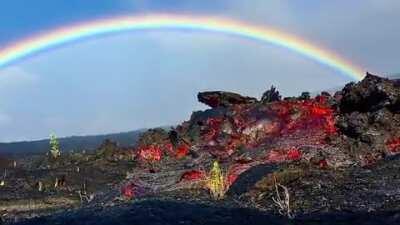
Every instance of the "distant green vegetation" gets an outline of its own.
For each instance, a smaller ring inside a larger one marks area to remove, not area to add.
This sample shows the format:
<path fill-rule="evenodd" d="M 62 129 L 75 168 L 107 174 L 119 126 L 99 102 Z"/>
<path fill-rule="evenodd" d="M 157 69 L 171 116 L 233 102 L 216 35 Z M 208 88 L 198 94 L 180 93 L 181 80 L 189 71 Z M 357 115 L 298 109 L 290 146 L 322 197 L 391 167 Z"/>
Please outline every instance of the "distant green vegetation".
<path fill-rule="evenodd" d="M 117 142 L 121 146 L 125 147 L 130 146 L 135 144 L 139 137 L 139 135 L 145 130 L 138 130 L 136 131 L 124 132 L 104 135 L 82 136 L 75 136 L 63 138 L 58 139 L 59 144 L 59 148 L 64 152 L 68 152 L 72 150 L 78 151 L 85 150 L 93 150 L 100 146 L 102 142 L 106 139 L 110 139 Z M 0 143 L 0 154 L 5 153 L 16 153 L 14 154 L 23 153 L 45 153 L 49 151 L 49 145 L 50 139 L 43 139 L 45 140 L 32 141 L 28 141 L 9 143 Z"/>

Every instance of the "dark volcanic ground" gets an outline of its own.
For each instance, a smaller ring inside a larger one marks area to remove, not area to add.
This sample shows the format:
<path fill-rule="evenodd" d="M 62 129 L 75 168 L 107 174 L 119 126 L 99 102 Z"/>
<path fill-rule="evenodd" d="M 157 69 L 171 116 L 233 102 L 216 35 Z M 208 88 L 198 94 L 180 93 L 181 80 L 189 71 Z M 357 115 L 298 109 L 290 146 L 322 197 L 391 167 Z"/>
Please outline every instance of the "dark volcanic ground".
<path fill-rule="evenodd" d="M 193 113 L 189 120 L 170 130 L 152 129 L 143 134 L 134 148 L 121 148 L 117 143 L 107 140 L 94 152 L 78 152 L 64 153 L 57 159 L 50 155 L 22 156 L 14 158 L 0 156 L 0 169 L 6 173 L 0 180 L 0 207 L 1 223 L 12 224 L 277 224 L 400 224 L 400 88 L 399 83 L 368 74 L 362 82 L 349 84 L 341 91 L 332 96 L 327 93 L 312 98 L 305 92 L 299 97 L 281 99 L 279 93 L 273 88 L 265 92 L 260 100 L 228 92 L 209 92 L 199 93 L 198 100 L 208 105 L 210 109 Z M 210 196 L 216 179 L 213 168 L 217 161 L 221 169 L 223 198 L 218 200 Z M 289 199 L 289 208 L 281 209 L 275 200 L 280 196 L 285 201 L 285 188 Z"/>
<path fill-rule="evenodd" d="M 270 215 L 253 209 L 235 208 L 230 208 L 182 202 L 153 200 L 149 200 L 134 204 L 118 206 L 108 209 L 83 209 L 78 212 L 68 212 L 52 216 L 33 219 L 29 221 L 18 223 L 27 225 L 38 224 L 54 225 L 63 224 L 85 224 L 89 225 L 93 224 L 104 225 L 112 224 L 119 225 L 128 224 L 143 225 L 147 224 L 152 225 L 187 224 L 248 224 L 261 225 L 265 224 L 278 225 L 290 224 L 315 225 L 338 225 L 357 224 L 374 225 L 379 224 L 383 225 L 398 224 L 400 215 L 398 212 L 348 213 L 344 212 L 338 213 L 322 214 L 309 216 L 292 220 Z"/>
<path fill-rule="evenodd" d="M 221 202 L 211 202 L 206 193 L 175 192 L 165 193 L 161 196 L 155 196 L 149 199 L 117 204 L 113 206 L 88 206 L 82 209 L 58 213 L 54 215 L 34 219 L 16 224 L 105 224 L 203 224 L 300 224 L 304 225 L 361 224 L 400 224 L 400 177 L 399 173 L 400 167 L 400 158 L 398 157 L 381 163 L 374 168 L 368 169 L 355 168 L 345 172 L 316 172 L 304 179 L 293 182 L 289 186 L 293 191 L 294 208 L 304 207 L 310 210 L 298 211 L 297 219 L 291 220 L 275 215 L 276 210 L 265 195 L 265 205 L 271 205 L 265 211 L 253 208 L 251 203 L 230 196 Z"/>

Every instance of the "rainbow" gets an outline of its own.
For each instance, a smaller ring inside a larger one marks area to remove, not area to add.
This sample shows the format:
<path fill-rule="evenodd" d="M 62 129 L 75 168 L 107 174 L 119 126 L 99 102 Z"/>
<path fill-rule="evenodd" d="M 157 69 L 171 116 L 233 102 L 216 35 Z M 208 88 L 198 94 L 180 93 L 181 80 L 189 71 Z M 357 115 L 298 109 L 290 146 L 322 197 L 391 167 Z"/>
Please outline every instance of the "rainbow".
<path fill-rule="evenodd" d="M 221 33 L 259 41 L 286 48 L 314 60 L 319 63 L 330 67 L 353 79 L 358 80 L 362 79 L 364 76 L 363 70 L 332 52 L 312 44 L 298 37 L 284 33 L 272 28 L 258 26 L 237 21 L 219 18 L 167 15 L 143 15 L 141 16 L 121 16 L 81 23 L 56 29 L 42 34 L 13 43 L 0 50 L 0 68 L 7 66 L 29 56 L 42 52 L 48 49 L 64 45 L 81 39 L 93 37 L 101 35 L 126 31 L 137 30 L 171 29 L 186 30 L 194 30 Z"/>

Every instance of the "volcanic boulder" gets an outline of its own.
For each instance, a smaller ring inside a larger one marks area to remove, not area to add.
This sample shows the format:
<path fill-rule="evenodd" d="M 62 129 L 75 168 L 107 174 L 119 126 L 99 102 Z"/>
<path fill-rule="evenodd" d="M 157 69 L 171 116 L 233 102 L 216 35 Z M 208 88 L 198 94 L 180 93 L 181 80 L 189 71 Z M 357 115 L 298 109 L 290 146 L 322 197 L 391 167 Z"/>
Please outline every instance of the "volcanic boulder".
<path fill-rule="evenodd" d="M 393 141 L 400 137 L 400 117 L 399 113 L 400 105 L 400 89 L 395 81 L 383 78 L 367 73 L 367 76 L 361 81 L 357 83 L 351 83 L 346 85 L 343 90 L 334 95 L 340 97 L 337 126 L 340 130 L 348 138 L 348 151 L 356 158 L 361 159 L 361 165 L 369 165 L 375 162 L 385 156 L 393 154 L 393 148 L 389 147 L 387 143 L 393 143 Z"/>
<path fill-rule="evenodd" d="M 366 77 L 360 82 L 356 84 L 354 83 L 350 83 L 345 86 L 341 93 L 342 95 L 340 106 L 341 113 L 350 113 L 355 111 L 362 112 L 373 112 L 379 110 L 383 108 L 387 108 L 393 111 L 398 111 L 400 103 L 400 90 L 393 81 L 383 78 L 367 73 Z"/>
<path fill-rule="evenodd" d="M 257 98 L 247 97 L 234 93 L 230 92 L 218 91 L 211 91 L 209 92 L 200 92 L 197 97 L 199 101 L 213 108 L 220 107 L 227 107 L 238 104 L 248 104 L 257 103 Z"/>

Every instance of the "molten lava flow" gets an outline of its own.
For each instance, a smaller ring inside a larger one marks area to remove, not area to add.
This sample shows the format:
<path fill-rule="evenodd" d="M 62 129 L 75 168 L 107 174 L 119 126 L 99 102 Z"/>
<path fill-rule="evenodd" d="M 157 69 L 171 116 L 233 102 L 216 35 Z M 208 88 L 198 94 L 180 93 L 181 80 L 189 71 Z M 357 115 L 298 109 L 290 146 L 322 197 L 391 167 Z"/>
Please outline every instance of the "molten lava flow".
<path fill-rule="evenodd" d="M 145 192 L 144 188 L 134 182 L 129 182 L 121 187 L 121 192 L 122 196 L 128 199 L 132 199 L 136 197 L 140 197 L 145 194 Z"/>
<path fill-rule="evenodd" d="M 287 149 L 275 149 L 268 152 L 267 156 L 265 161 L 269 163 L 281 163 L 287 161 L 297 161 L 301 159 L 302 155 L 301 151 L 299 149 L 295 148 L 291 148 Z"/>
<path fill-rule="evenodd" d="M 184 173 L 183 173 L 180 179 L 180 181 L 195 181 L 204 180 L 206 177 L 206 173 L 204 171 L 200 170 L 190 170 L 192 171 L 188 171 Z"/>
<path fill-rule="evenodd" d="M 185 144 L 181 144 L 176 150 L 176 157 L 177 159 L 181 159 L 187 156 L 189 152 L 189 146 L 188 146 Z"/>
<path fill-rule="evenodd" d="M 245 146 L 248 148 L 255 148 L 269 141 L 273 140 L 284 143 L 284 139 L 293 141 L 287 148 L 294 148 L 304 145 L 322 145 L 325 141 L 326 137 L 336 134 L 337 131 L 335 126 L 334 111 L 327 105 L 325 99 L 321 97 L 317 99 L 303 100 L 281 101 L 262 106 L 257 105 L 252 107 L 248 106 L 238 106 L 232 107 L 232 118 L 209 118 L 206 123 L 208 125 L 207 132 L 203 138 L 211 143 L 215 149 L 221 150 L 222 149 L 228 152 L 240 146 Z M 221 125 L 227 122 L 231 122 L 232 132 L 228 133 L 222 133 Z M 295 158 L 300 156 L 289 155 Z"/>
<path fill-rule="evenodd" d="M 138 156 L 145 161 L 154 162 L 161 160 L 163 152 L 168 153 L 170 159 L 180 160 L 189 156 L 191 146 L 196 146 L 197 154 L 204 154 L 221 161 L 229 163 L 226 180 L 227 186 L 231 185 L 240 174 L 256 165 L 268 163 L 280 163 L 296 161 L 303 159 L 302 147 L 306 146 L 316 149 L 324 146 L 328 137 L 337 133 L 335 125 L 335 111 L 327 103 L 326 97 L 322 96 L 305 100 L 295 99 L 279 101 L 264 104 L 257 102 L 245 104 L 236 104 L 232 101 L 224 103 L 213 95 L 207 97 L 207 104 L 216 107 L 205 111 L 194 113 L 189 121 L 184 122 L 175 129 L 178 136 L 191 141 L 190 146 L 184 142 L 179 142 L 172 146 L 173 141 L 159 138 L 157 142 L 139 149 Z M 203 171 L 191 170 L 184 173 L 181 177 L 180 181 L 195 181 L 203 179 L 205 175 Z M 325 162 L 321 162 L 319 167 L 326 168 Z M 152 136 L 156 136 L 153 131 Z"/>
<path fill-rule="evenodd" d="M 386 143 L 386 145 L 388 149 L 391 153 L 396 154 L 400 153 L 400 138 L 395 138 L 388 140 Z"/>
<path fill-rule="evenodd" d="M 383 158 L 382 154 L 380 153 L 374 152 L 376 153 L 368 153 L 364 155 L 361 156 L 361 166 L 364 167 L 368 167 L 374 165 L 380 160 Z"/>
<path fill-rule="evenodd" d="M 302 154 L 300 150 L 296 148 L 291 148 L 293 149 L 289 149 L 286 156 L 287 160 L 294 161 L 300 160 L 302 156 Z"/>
<path fill-rule="evenodd" d="M 314 99 L 309 100 L 295 101 L 282 101 L 271 107 L 276 111 L 277 116 L 281 119 L 283 128 L 281 134 L 283 135 L 293 133 L 307 129 L 308 130 L 325 133 L 327 135 L 336 133 L 336 130 L 334 116 L 334 111 L 328 106 Z"/>
<path fill-rule="evenodd" d="M 138 149 L 138 157 L 143 161 L 149 162 L 153 162 L 160 161 L 162 157 L 162 151 L 159 146 L 153 145 L 148 145 L 150 146 L 145 146 Z"/>
<path fill-rule="evenodd" d="M 326 159 L 322 159 L 320 160 L 315 164 L 321 169 L 327 169 L 329 167 L 328 162 Z"/>
<path fill-rule="evenodd" d="M 166 153 L 170 156 L 174 156 L 175 154 L 173 145 L 169 142 L 163 144 L 163 148 L 161 149 L 165 150 Z"/>
<path fill-rule="evenodd" d="M 286 161 L 287 157 L 287 155 L 285 151 L 283 150 L 272 150 L 270 151 L 269 151 L 266 158 L 266 162 L 273 163 L 280 163 Z"/>
<path fill-rule="evenodd" d="M 221 122 L 222 124 L 223 119 L 221 118 L 208 118 L 206 122 L 207 128 L 203 134 L 203 139 L 207 141 L 215 140 L 218 135 L 220 132 Z"/>
<path fill-rule="evenodd" d="M 128 182 L 123 185 L 122 186 L 120 190 L 123 197 L 128 199 L 139 198 L 151 193 L 153 193 L 154 190 L 151 188 L 147 186 L 149 185 L 145 183 L 138 179 L 135 179 Z"/>
<path fill-rule="evenodd" d="M 135 197 L 135 188 L 134 184 L 130 183 L 128 184 L 127 184 L 123 186 L 122 185 L 121 191 L 122 195 L 126 198 L 131 199 Z"/>

